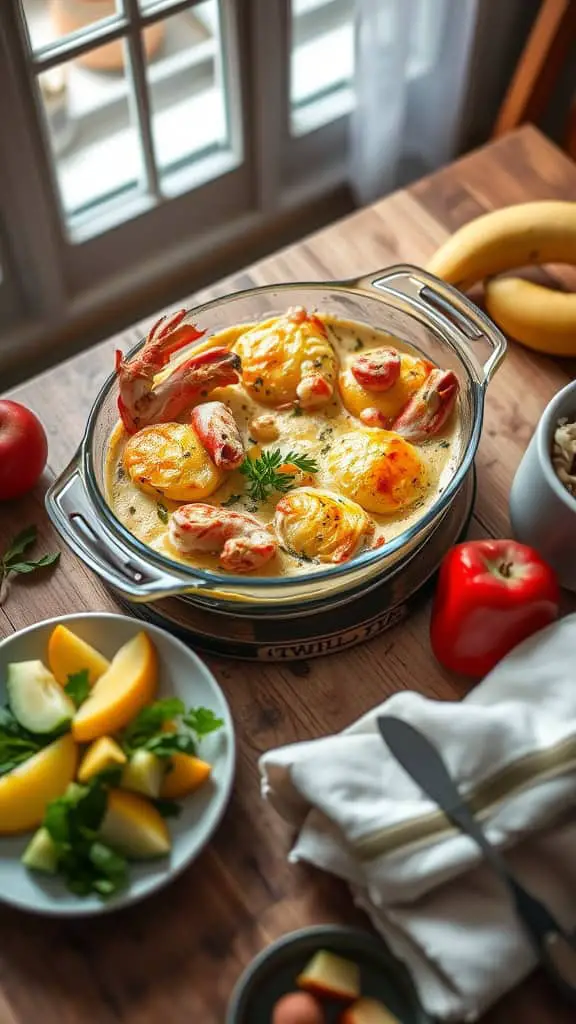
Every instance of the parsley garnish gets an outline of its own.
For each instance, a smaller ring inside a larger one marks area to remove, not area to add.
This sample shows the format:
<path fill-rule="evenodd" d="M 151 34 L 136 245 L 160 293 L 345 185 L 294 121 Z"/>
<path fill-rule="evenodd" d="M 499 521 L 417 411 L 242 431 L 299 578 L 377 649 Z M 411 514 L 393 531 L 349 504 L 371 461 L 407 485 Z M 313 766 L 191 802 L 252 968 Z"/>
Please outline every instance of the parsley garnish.
<path fill-rule="evenodd" d="M 89 673 L 87 669 L 83 669 L 76 673 L 68 675 L 64 690 L 74 703 L 77 708 L 81 706 L 87 698 L 90 692 Z"/>
<path fill-rule="evenodd" d="M 142 709 L 125 731 L 122 737 L 122 745 L 128 756 L 138 749 L 145 749 L 160 757 L 169 757 L 178 752 L 192 755 L 196 754 L 196 741 L 221 727 L 225 723 L 209 709 L 203 707 L 191 708 L 187 711 L 182 701 L 177 698 L 168 698 L 156 702 Z M 178 717 L 187 728 L 185 731 L 176 727 L 169 731 L 165 729 L 166 723 L 173 723 Z"/>
<path fill-rule="evenodd" d="M 36 569 L 55 564 L 61 556 L 59 552 L 49 553 L 36 560 L 30 560 L 22 557 L 25 553 L 37 540 L 37 529 L 35 525 L 31 525 L 23 530 L 14 538 L 3 556 L 0 556 L 0 605 L 6 596 L 8 587 L 8 578 L 10 574 L 27 574 L 35 571 Z"/>
<path fill-rule="evenodd" d="M 43 824 L 55 845 L 57 860 L 57 872 L 63 876 L 68 889 L 79 897 L 95 892 L 103 898 L 107 898 L 117 893 L 126 886 L 128 879 L 128 866 L 126 858 L 102 841 L 99 836 L 99 831 L 105 816 L 107 805 L 107 789 L 101 778 L 97 777 L 87 785 L 71 784 L 65 794 L 48 804 Z"/>
<path fill-rule="evenodd" d="M 291 451 L 284 455 L 278 448 L 270 452 L 264 452 L 257 460 L 246 459 L 239 468 L 240 472 L 248 478 L 248 494 L 253 501 L 260 502 L 266 501 L 274 491 L 284 493 L 292 488 L 295 478 L 294 474 L 277 472 L 281 465 L 292 464 L 304 472 L 315 473 L 319 470 L 316 461 L 310 457 Z"/>
<path fill-rule="evenodd" d="M 43 745 L 41 740 L 30 733 L 21 726 L 8 708 L 0 708 L 0 777 L 10 772 L 39 751 Z"/>
<path fill-rule="evenodd" d="M 234 505 L 238 503 L 241 498 L 241 494 L 231 494 L 226 500 L 221 502 L 221 507 L 229 507 Z"/>
<path fill-rule="evenodd" d="M 157 514 L 159 518 L 164 524 L 168 523 L 169 514 L 166 506 L 162 502 L 158 501 L 156 505 Z"/>

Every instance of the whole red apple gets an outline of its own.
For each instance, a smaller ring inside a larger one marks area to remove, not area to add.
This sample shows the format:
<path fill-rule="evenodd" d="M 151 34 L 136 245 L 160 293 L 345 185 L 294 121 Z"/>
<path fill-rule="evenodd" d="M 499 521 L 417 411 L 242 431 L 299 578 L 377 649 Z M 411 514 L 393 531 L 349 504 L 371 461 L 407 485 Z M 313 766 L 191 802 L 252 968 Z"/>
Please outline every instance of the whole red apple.
<path fill-rule="evenodd" d="M 21 404 L 8 400 L 0 400 L 0 501 L 17 497 L 25 493 L 33 487 L 39 478 L 46 464 L 48 449 L 46 434 L 43 427 L 35 414 Z"/>

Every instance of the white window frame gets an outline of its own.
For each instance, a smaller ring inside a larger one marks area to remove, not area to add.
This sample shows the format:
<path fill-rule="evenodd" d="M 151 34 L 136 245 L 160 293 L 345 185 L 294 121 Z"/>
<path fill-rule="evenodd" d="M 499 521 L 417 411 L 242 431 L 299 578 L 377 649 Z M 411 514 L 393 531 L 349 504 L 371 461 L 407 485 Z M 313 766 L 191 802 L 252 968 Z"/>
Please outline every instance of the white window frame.
<path fill-rule="evenodd" d="M 230 153 L 215 153 L 210 166 L 194 163 L 174 174 L 169 198 L 161 196 L 154 158 L 145 57 L 139 32 L 146 26 L 195 5 L 200 0 L 161 0 L 141 12 L 137 0 L 124 0 L 124 12 L 42 49 L 36 58 L 28 52 L 25 21 L 17 3 L 8 4 L 0 23 L 0 131 L 13 141 L 0 160 L 0 226 L 9 263 L 0 255 L 6 281 L 0 287 L 0 371 L 28 355 L 45 352 L 49 339 L 75 332 L 93 316 L 123 304 L 127 297 L 190 268 L 191 276 L 219 248 L 225 248 L 278 223 L 288 212 L 320 196 L 346 179 L 347 117 L 345 113 L 305 134 L 293 136 L 290 129 L 289 90 L 290 0 L 220 0 L 222 32 L 227 48 Z M 30 89 L 30 77 L 88 49 L 119 38 L 126 34 L 136 93 L 135 113 L 142 140 L 146 193 L 108 206 L 99 217 L 100 234 L 94 232 L 94 219 L 79 217 L 67 228 L 52 164 L 46 125 L 37 89 Z M 22 282 L 19 296 L 10 282 Z M 10 291 L 10 302 L 3 302 L 3 291 Z"/>

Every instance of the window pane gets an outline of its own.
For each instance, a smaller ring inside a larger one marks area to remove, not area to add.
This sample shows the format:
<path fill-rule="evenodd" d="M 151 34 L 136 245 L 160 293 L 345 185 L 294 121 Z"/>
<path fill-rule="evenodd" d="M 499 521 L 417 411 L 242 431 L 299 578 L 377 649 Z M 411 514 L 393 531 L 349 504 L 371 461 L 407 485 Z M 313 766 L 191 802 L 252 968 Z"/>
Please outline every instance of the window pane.
<path fill-rule="evenodd" d="M 191 161 L 226 147 L 228 143 L 227 105 L 222 70 L 222 48 L 218 0 L 205 1 L 160 23 L 164 30 L 164 44 L 161 52 L 156 59 L 149 59 L 147 70 L 152 112 L 152 124 L 157 163 L 161 173 L 177 169 Z"/>
<path fill-rule="evenodd" d="M 129 97 L 129 86 L 122 61 L 115 71 L 96 71 L 73 59 L 40 75 L 39 82 L 63 207 L 69 216 L 89 209 L 118 194 L 136 190 L 142 174 L 140 144 L 131 116 Z M 98 50 L 93 50 L 92 57 L 99 62 Z"/>
<path fill-rule="evenodd" d="M 292 130 L 297 133 L 309 130 L 350 110 L 352 100 L 351 86 L 354 70 L 354 0 L 292 0 L 291 100 Z"/>
<path fill-rule="evenodd" d="M 34 50 L 38 50 L 74 32 L 111 17 L 122 7 L 122 0 L 22 0 L 32 46 Z M 114 67 L 122 63 L 121 49 L 118 44 L 110 44 L 86 55 L 83 59 L 85 66 L 98 67 Z"/>

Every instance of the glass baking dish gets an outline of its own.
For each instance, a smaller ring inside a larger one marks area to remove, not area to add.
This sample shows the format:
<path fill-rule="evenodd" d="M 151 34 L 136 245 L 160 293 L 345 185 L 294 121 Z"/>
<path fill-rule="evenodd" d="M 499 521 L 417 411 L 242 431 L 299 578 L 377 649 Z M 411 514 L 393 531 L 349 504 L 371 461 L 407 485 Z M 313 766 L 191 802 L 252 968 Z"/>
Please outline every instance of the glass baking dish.
<path fill-rule="evenodd" d="M 258 321 L 297 305 L 369 324 L 399 337 L 442 368 L 454 370 L 459 379 L 459 446 L 452 476 L 436 501 L 415 524 L 378 549 L 364 552 L 349 562 L 289 578 L 232 575 L 193 568 L 168 558 L 138 541 L 114 515 L 105 498 L 105 464 L 108 439 L 118 419 L 118 387 L 114 373 L 105 381 L 89 415 L 84 437 L 73 460 L 47 492 L 46 505 L 50 518 L 66 543 L 90 567 L 125 598 L 134 602 L 148 602 L 172 595 L 230 610 L 251 603 L 256 611 L 295 608 L 368 585 L 390 573 L 431 535 L 450 507 L 472 465 L 482 427 L 485 387 L 505 355 L 506 341 L 488 317 L 458 291 L 414 266 L 400 265 L 350 281 L 269 285 L 228 295 L 192 309 L 188 318 L 207 331 L 205 338 L 232 324 Z M 142 340 L 132 351 L 131 356 L 144 344 Z"/>

